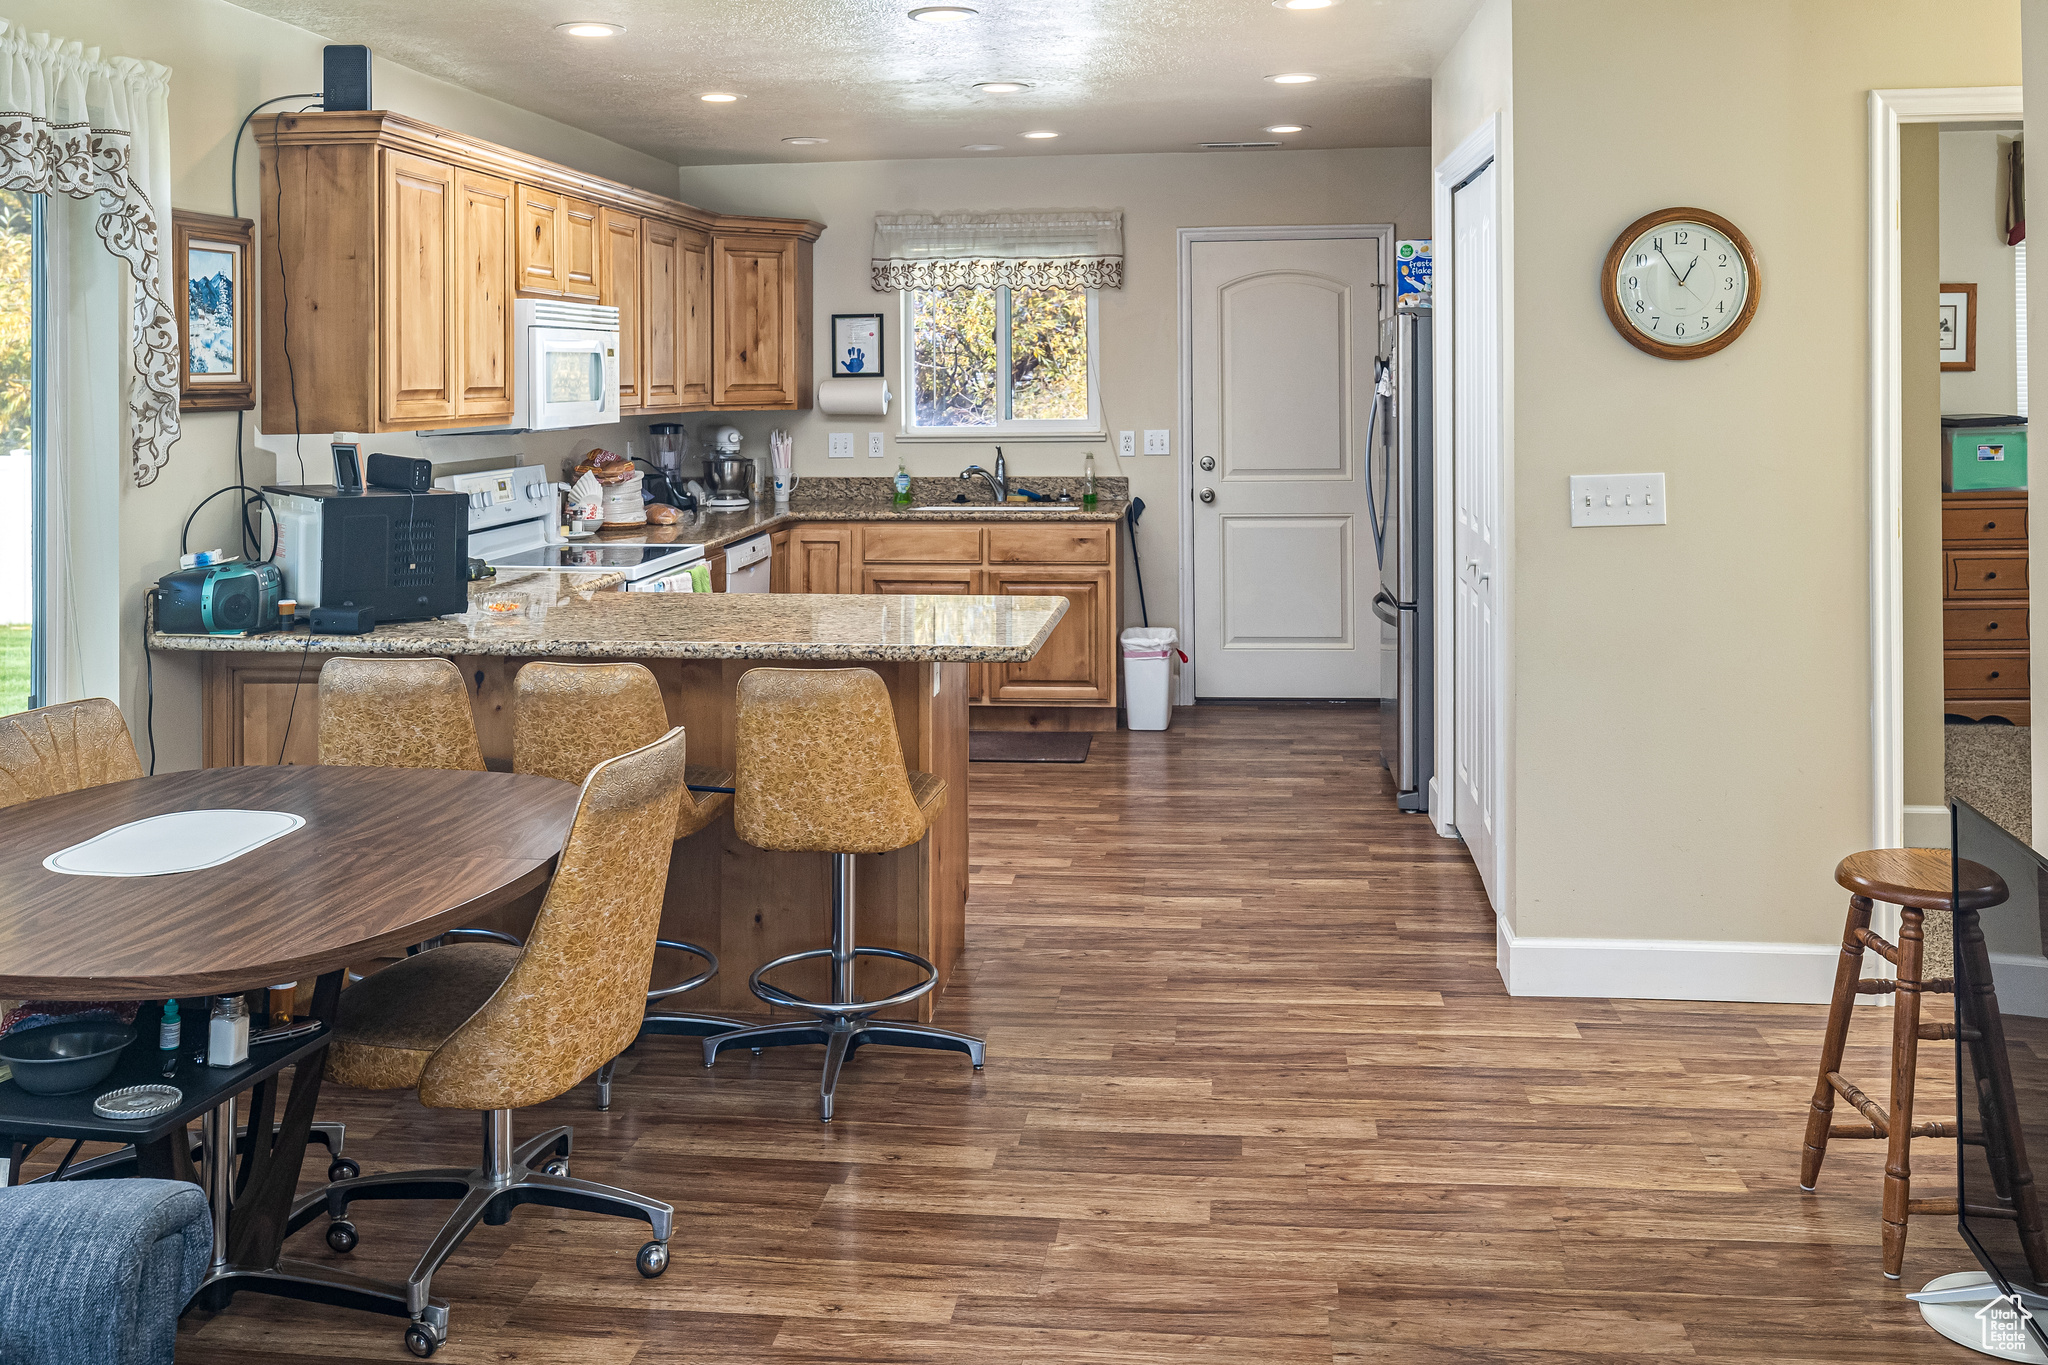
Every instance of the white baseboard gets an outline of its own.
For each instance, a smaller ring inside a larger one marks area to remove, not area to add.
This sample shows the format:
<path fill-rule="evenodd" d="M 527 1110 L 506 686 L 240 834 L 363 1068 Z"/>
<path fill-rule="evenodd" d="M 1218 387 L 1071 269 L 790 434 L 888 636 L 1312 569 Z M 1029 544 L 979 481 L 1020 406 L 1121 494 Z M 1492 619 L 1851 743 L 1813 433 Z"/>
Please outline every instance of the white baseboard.
<path fill-rule="evenodd" d="M 1919 806 L 1909 805 L 1904 808 L 1904 843 L 1906 847 L 1923 848 L 1948 848 L 1951 836 L 1951 820 L 1947 806 Z"/>
<path fill-rule="evenodd" d="M 1740 942 L 1519 937 L 1497 916 L 1497 966 L 1511 996 L 1574 998 L 1588 997 L 1745 1002 L 1826 1003 L 1830 997 L 1840 949 L 1839 943 Z M 2048 1004 L 2048 963 L 2044 963 L 2042 1000 Z"/>

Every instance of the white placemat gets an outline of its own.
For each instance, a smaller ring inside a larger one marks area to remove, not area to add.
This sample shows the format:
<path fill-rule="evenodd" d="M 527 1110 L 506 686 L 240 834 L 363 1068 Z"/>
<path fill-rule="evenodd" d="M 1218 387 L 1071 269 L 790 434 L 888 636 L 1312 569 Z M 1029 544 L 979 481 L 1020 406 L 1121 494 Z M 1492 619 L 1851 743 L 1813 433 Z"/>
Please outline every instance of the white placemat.
<path fill-rule="evenodd" d="M 219 866 L 304 826 L 306 820 L 295 814 L 277 811 L 221 809 L 173 812 L 122 825 L 50 855 L 42 862 L 46 870 L 73 875 L 115 877 L 140 877 L 196 871 Z"/>

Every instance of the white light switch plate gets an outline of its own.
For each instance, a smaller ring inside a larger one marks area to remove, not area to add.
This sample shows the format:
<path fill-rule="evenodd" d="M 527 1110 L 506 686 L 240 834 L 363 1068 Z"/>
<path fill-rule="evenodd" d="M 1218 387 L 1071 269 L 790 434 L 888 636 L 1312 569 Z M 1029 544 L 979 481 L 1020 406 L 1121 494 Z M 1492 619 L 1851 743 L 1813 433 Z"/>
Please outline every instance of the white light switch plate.
<path fill-rule="evenodd" d="M 1578 527 L 1666 524 L 1665 476 L 1661 473 L 1644 474 L 1571 476 L 1571 526 Z"/>
<path fill-rule="evenodd" d="M 1119 456 L 1123 458 L 1132 458 L 1136 454 L 1135 432 L 1131 430 L 1122 430 L 1119 434 Z"/>
<path fill-rule="evenodd" d="M 1147 429 L 1144 433 L 1144 451 L 1146 455 L 1169 455 L 1169 431 L 1164 429 Z"/>
<path fill-rule="evenodd" d="M 883 433 L 879 431 L 869 431 L 868 436 L 868 454 L 870 458 L 884 458 L 884 442 Z"/>
<path fill-rule="evenodd" d="M 833 432 L 829 434 L 828 458 L 851 458 L 853 454 L 853 437 L 851 432 Z"/>

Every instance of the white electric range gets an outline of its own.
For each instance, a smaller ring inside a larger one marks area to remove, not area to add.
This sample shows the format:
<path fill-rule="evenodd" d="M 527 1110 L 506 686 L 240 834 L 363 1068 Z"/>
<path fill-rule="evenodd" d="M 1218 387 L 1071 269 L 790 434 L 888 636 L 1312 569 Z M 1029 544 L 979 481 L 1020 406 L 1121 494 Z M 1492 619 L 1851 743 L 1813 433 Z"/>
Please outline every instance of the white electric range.
<path fill-rule="evenodd" d="M 543 467 L 523 467 L 437 477 L 435 487 L 468 495 L 469 553 L 496 568 L 551 572 L 619 571 L 625 575 L 627 591 L 692 591 L 691 566 L 706 558 L 702 544 L 685 542 L 657 543 L 594 539 L 569 540 L 561 535 L 556 519 L 559 513 L 558 489 Z"/>

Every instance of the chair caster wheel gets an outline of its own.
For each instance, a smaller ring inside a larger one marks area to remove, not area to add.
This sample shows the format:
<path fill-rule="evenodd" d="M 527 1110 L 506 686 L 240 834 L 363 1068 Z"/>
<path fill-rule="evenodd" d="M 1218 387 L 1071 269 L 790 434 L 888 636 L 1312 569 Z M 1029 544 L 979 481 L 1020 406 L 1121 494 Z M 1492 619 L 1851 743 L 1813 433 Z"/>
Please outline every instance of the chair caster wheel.
<path fill-rule="evenodd" d="M 330 1248 L 337 1253 L 347 1253 L 353 1251 L 359 1243 L 359 1233 L 351 1221 L 338 1220 L 329 1224 L 326 1233 L 326 1241 Z"/>
<path fill-rule="evenodd" d="M 329 1183 L 358 1178 L 361 1173 L 359 1164 L 351 1158 L 337 1158 L 330 1163 L 327 1173 Z"/>
<path fill-rule="evenodd" d="M 636 1257 L 636 1267 L 642 1276 L 650 1279 L 658 1277 L 666 1271 L 669 1261 L 669 1252 L 665 1243 L 650 1241 L 641 1248 Z"/>
<path fill-rule="evenodd" d="M 405 1346 L 412 1355 L 419 1358 L 428 1358 L 435 1354 L 441 1344 L 425 1327 L 418 1323 L 414 1323 L 406 1329 L 404 1336 Z"/>
<path fill-rule="evenodd" d="M 566 1178 L 570 1177 L 571 1171 L 570 1165 L 565 1159 L 558 1157 L 547 1161 L 542 1168 L 544 1173 L 555 1177 Z"/>

